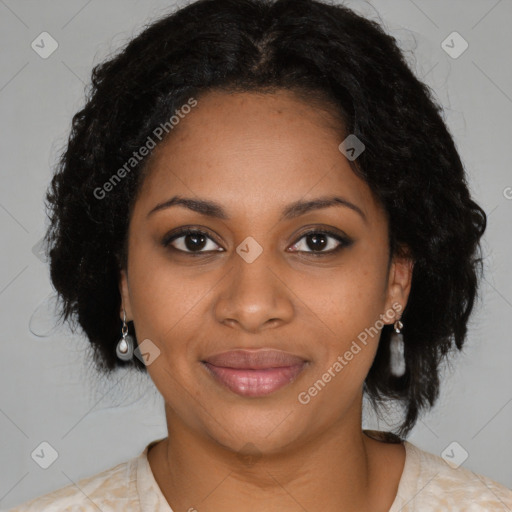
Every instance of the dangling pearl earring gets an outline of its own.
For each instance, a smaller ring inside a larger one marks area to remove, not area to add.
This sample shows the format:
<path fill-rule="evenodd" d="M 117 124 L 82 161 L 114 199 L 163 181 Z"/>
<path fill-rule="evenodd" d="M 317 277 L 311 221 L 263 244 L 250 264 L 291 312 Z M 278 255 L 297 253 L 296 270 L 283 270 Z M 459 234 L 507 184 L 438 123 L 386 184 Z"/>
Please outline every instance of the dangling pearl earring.
<path fill-rule="evenodd" d="M 401 334 L 401 330 L 403 327 L 403 323 L 398 319 L 393 323 L 394 330 L 390 337 L 390 371 L 393 376 L 400 377 L 405 373 L 406 365 L 404 354 L 404 347 L 403 334 Z"/>
<path fill-rule="evenodd" d="M 122 337 L 119 341 L 116 348 L 116 354 L 118 358 L 122 360 L 127 361 L 133 358 L 134 348 L 134 340 L 132 336 L 128 334 L 128 327 L 126 323 L 126 313 L 123 307 L 123 316 Z"/>

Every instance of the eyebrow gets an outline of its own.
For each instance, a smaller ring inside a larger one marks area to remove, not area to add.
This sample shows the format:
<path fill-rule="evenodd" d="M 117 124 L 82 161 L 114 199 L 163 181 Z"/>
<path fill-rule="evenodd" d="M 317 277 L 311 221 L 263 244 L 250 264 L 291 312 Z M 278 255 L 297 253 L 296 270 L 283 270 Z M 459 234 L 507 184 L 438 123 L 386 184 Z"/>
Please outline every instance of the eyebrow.
<path fill-rule="evenodd" d="M 311 211 L 336 206 L 341 206 L 346 207 L 358 213 L 366 224 L 368 221 L 366 215 L 359 207 L 346 199 L 338 196 L 327 196 L 308 201 L 299 200 L 288 205 L 283 211 L 280 220 L 289 220 L 305 214 Z M 170 199 L 157 205 L 148 213 L 147 218 L 156 212 L 175 206 L 181 206 L 205 216 L 225 220 L 231 219 L 221 205 L 212 201 L 204 199 L 187 198 L 178 196 L 175 196 Z"/>

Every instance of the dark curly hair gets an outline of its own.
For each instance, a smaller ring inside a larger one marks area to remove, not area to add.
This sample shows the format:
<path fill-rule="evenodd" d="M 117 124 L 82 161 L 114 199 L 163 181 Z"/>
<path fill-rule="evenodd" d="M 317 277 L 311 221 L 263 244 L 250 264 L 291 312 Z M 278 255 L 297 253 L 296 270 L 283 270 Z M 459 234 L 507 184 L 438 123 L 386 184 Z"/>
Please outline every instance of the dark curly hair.
<path fill-rule="evenodd" d="M 146 366 L 137 358 L 123 363 L 114 352 L 121 332 L 119 278 L 127 260 L 127 234 L 131 212 L 145 175 L 149 156 L 142 158 L 109 193 L 107 200 L 98 199 L 96 191 L 143 146 L 154 128 L 167 121 L 191 97 L 197 98 L 211 90 L 272 92 L 282 88 L 296 93 L 307 103 L 317 102 L 343 123 L 345 134 L 355 134 L 366 146 L 352 169 L 365 181 L 388 215 L 390 254 L 409 254 L 415 261 L 409 300 L 403 313 L 406 373 L 397 379 L 389 371 L 391 325 L 384 326 L 377 352 L 363 388 L 376 410 L 392 398 L 406 409 L 398 434 L 406 437 L 423 409 L 433 406 L 438 397 L 440 364 L 454 346 L 461 351 L 467 332 L 467 323 L 475 301 L 482 264 L 480 241 L 486 227 L 486 213 L 471 199 L 463 165 L 431 90 L 414 76 L 396 42 L 378 23 L 365 18 L 344 6 L 309 0 L 199 0 L 151 23 L 111 59 L 95 66 L 84 108 L 74 115 L 70 135 L 45 198 L 51 224 L 45 236 L 51 279 L 61 301 L 60 320 L 77 320 L 90 341 L 96 366 L 105 376 L 117 367 L 131 365 L 144 372 Z M 135 336 L 133 322 L 129 323 L 130 332 Z"/>

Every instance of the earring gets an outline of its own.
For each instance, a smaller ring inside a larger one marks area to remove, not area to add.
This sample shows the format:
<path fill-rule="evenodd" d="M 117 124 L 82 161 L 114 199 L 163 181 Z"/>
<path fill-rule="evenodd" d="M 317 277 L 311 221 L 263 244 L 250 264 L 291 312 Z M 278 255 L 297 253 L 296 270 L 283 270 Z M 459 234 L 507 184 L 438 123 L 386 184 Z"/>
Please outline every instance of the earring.
<path fill-rule="evenodd" d="M 128 327 L 126 323 L 126 313 L 123 307 L 123 316 L 122 337 L 119 341 L 116 348 L 116 354 L 119 359 L 126 361 L 132 359 L 134 351 L 134 340 L 132 336 L 128 334 Z"/>
<path fill-rule="evenodd" d="M 398 318 L 394 323 L 393 327 L 394 329 L 390 337 L 390 371 L 393 376 L 400 377 L 405 373 L 406 366 L 404 354 L 404 346 L 403 335 L 401 331 L 403 324 Z"/>

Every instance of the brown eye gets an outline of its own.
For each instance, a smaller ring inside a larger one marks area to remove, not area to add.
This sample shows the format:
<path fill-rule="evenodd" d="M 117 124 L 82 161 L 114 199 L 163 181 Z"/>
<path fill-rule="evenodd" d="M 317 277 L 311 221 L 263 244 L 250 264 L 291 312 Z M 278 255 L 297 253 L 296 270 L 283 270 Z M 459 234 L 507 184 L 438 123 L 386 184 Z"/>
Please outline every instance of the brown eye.
<path fill-rule="evenodd" d="M 350 246 L 353 242 L 351 239 L 332 232 L 322 230 L 310 231 L 302 235 L 298 242 L 297 242 L 291 247 L 298 252 L 312 253 L 314 255 L 332 254 L 340 250 L 341 248 Z M 305 240 L 305 242 L 300 241 Z"/>
<path fill-rule="evenodd" d="M 174 234 L 170 237 L 166 237 L 163 242 L 164 247 L 168 247 L 170 244 L 176 250 L 187 253 L 201 253 L 205 252 L 218 251 L 218 246 L 211 238 L 208 234 L 200 230 L 187 229 Z"/>

